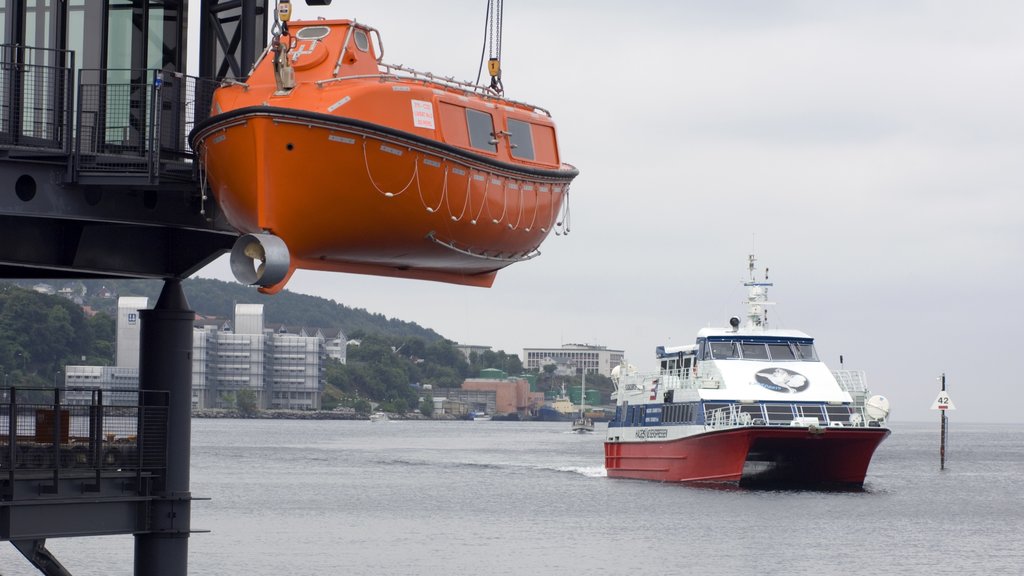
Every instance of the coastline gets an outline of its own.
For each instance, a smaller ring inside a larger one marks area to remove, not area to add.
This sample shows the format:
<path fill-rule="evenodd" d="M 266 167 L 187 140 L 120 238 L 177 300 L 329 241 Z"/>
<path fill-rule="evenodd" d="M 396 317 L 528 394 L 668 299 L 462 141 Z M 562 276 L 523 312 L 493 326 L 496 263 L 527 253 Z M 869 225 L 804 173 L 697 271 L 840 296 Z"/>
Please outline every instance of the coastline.
<path fill-rule="evenodd" d="M 192 410 L 192 418 L 237 419 L 271 419 L 294 420 L 360 420 L 369 421 L 369 415 L 363 415 L 352 412 L 330 411 L 280 410 L 262 410 L 249 414 L 243 414 L 237 410 L 221 409 Z M 407 414 L 403 415 L 388 413 L 389 420 L 422 420 L 426 421 L 439 420 L 455 420 L 456 418 L 445 415 L 441 417 L 427 417 L 420 414 Z"/>

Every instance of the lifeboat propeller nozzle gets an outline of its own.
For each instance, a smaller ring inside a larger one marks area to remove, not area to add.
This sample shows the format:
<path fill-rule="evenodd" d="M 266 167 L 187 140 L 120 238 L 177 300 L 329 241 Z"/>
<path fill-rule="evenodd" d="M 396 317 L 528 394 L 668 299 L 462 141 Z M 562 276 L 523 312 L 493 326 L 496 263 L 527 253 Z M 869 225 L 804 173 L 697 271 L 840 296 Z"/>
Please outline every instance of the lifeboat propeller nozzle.
<path fill-rule="evenodd" d="M 272 234 L 245 234 L 237 239 L 232 249 L 230 257 L 230 265 L 233 274 L 238 281 L 245 284 L 265 287 L 274 286 L 287 278 L 290 270 L 290 255 L 286 245 L 282 239 Z"/>

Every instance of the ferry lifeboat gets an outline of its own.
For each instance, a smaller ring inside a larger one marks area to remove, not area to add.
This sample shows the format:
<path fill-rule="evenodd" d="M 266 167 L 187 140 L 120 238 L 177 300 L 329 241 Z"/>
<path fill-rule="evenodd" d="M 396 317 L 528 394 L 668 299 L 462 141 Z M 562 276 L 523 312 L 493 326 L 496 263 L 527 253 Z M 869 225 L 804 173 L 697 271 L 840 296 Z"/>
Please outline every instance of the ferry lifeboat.
<path fill-rule="evenodd" d="M 230 223 L 242 233 L 232 250 L 231 267 L 237 279 L 270 294 L 281 290 L 296 268 L 400 277 L 490 287 L 499 268 L 539 255 L 539 246 L 551 232 L 568 233 L 567 194 L 578 169 L 561 162 L 553 120 L 545 109 L 505 98 L 499 90 L 381 63 L 382 47 L 379 31 L 353 20 L 287 21 L 245 81 L 224 83 L 213 95 L 211 117 L 197 125 L 190 136 L 210 190 Z"/>
<path fill-rule="evenodd" d="M 655 373 L 641 374 L 627 365 L 614 368 L 616 414 L 609 424 L 605 446 L 605 464 L 609 477 L 675 482 L 708 482 L 756 486 L 810 488 L 861 488 L 875 450 L 888 435 L 889 400 L 882 396 L 869 396 L 862 371 L 830 370 L 816 355 L 813 338 L 797 330 L 769 329 L 767 319 L 767 290 L 772 284 L 754 278 L 754 256 L 750 256 L 748 312 L 745 322 L 734 316 L 727 328 L 706 328 L 699 331 L 694 345 L 656 348 L 660 369 Z"/>

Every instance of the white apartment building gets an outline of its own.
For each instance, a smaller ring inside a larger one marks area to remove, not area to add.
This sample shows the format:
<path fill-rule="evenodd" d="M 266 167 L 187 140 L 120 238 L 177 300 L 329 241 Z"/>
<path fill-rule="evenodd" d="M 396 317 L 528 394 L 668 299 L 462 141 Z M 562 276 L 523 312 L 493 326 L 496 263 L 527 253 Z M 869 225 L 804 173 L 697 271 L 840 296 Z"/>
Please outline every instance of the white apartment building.
<path fill-rule="evenodd" d="M 327 339 L 320 330 L 310 336 L 304 331 L 295 334 L 282 330 L 275 331 L 265 327 L 262 304 L 236 304 L 234 320 L 231 324 L 196 326 L 193 332 L 192 403 L 194 409 L 217 408 L 235 408 L 236 393 L 245 390 L 252 391 L 260 409 L 287 409 L 316 410 L 321 408 L 320 400 L 323 387 L 323 360 L 330 356 L 344 363 L 346 359 L 346 338 L 340 330 L 335 338 Z M 138 311 L 148 306 L 147 298 L 119 298 L 117 324 L 116 366 L 66 366 L 65 384 L 69 388 L 138 389 L 138 363 L 140 337 Z M 69 393 L 68 400 L 77 394 L 82 396 L 81 400 L 88 401 L 89 393 Z"/>

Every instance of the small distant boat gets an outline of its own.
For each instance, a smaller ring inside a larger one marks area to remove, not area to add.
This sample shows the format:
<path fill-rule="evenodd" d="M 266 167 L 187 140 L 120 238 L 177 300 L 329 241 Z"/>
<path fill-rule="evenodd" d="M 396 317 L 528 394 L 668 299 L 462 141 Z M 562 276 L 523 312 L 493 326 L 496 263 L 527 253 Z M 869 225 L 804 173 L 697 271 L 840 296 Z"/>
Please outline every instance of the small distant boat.
<path fill-rule="evenodd" d="M 594 431 L 594 424 L 592 419 L 586 415 L 586 399 L 585 388 L 586 370 L 584 367 L 581 382 L 581 405 L 578 416 L 573 420 L 572 427 L 572 431 L 578 433 L 589 433 Z"/>
<path fill-rule="evenodd" d="M 578 433 L 589 433 L 595 430 L 593 420 L 589 417 L 585 416 L 582 410 L 580 414 L 572 423 L 572 431 Z"/>
<path fill-rule="evenodd" d="M 371 422 L 386 422 L 390 420 L 386 412 L 378 411 L 371 414 L 369 418 Z"/>
<path fill-rule="evenodd" d="M 575 407 L 566 392 L 564 382 L 561 387 L 561 393 L 554 400 L 546 402 L 538 409 L 533 419 L 537 421 L 554 422 L 566 422 L 574 420 Z"/>
<path fill-rule="evenodd" d="M 280 28 L 245 82 L 228 82 L 213 93 L 211 117 L 197 124 L 190 137 L 210 190 L 230 224 L 242 233 L 231 252 L 231 268 L 237 279 L 272 294 L 282 289 L 297 268 L 419 279 L 489 288 L 499 269 L 538 256 L 540 245 L 551 232 L 568 233 L 568 187 L 579 170 L 561 161 L 554 122 L 546 109 L 506 98 L 501 90 L 381 62 L 383 47 L 378 30 L 351 19 L 275 22 Z"/>
<path fill-rule="evenodd" d="M 862 371 L 830 370 L 817 356 L 811 336 L 799 331 L 768 328 L 767 272 L 760 282 L 754 276 L 754 255 L 750 256 L 746 323 L 733 316 L 726 328 L 701 328 L 693 345 L 656 348 L 660 371 L 642 375 L 626 364 L 612 369 L 617 412 L 608 427 L 605 448 L 605 464 L 608 476 L 669 482 L 718 482 L 779 487 L 861 487 L 875 450 L 891 431 L 886 425 L 890 404 L 884 396 L 870 396 Z"/>

